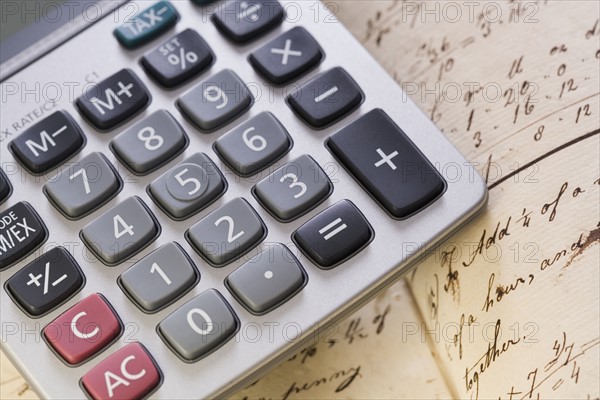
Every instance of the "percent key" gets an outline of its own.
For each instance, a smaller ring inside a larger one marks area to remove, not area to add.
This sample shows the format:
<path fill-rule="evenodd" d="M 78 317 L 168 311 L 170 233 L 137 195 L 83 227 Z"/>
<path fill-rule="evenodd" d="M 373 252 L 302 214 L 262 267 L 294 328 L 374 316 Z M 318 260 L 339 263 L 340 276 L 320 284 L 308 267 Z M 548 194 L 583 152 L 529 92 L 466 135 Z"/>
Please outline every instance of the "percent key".
<path fill-rule="evenodd" d="M 163 86 L 170 88 L 175 87 L 181 84 L 204 71 L 213 64 L 215 57 L 211 49 L 201 36 L 195 31 L 191 29 L 186 29 L 143 56 L 141 60 L 142 65 L 150 76 Z"/>

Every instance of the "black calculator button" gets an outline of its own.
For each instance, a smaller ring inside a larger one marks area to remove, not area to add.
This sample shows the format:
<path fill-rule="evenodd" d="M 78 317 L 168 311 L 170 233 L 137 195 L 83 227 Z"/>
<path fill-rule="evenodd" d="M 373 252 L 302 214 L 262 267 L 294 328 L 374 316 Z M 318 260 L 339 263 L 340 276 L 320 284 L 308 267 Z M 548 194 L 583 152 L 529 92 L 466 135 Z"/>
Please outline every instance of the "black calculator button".
<path fill-rule="evenodd" d="M 47 231 L 41 219 L 30 205 L 25 202 L 20 202 L 4 210 L 0 214 L 0 270 L 3 270 L 26 256 L 34 250 L 44 242 L 47 236 Z"/>
<path fill-rule="evenodd" d="M 85 138 L 79 126 L 66 111 L 57 111 L 45 118 L 28 129 L 11 142 L 11 149 L 21 164 L 31 172 L 35 174 L 41 174 L 59 165 L 78 152 L 85 145 Z"/>
<path fill-rule="evenodd" d="M 446 187 L 445 180 L 406 135 L 390 118 L 382 109 L 375 109 L 356 120 L 330 137 L 327 142 L 327 146 L 333 154 L 358 181 L 384 208 L 393 218 L 404 219 L 426 207 L 442 195 Z"/>
<path fill-rule="evenodd" d="M 320 47 L 313 37 L 303 27 L 295 27 L 281 35 L 257 50 L 249 56 L 249 61 L 257 71 L 270 81 L 276 84 L 283 84 L 292 80 L 303 74 L 317 65 L 323 59 L 324 55 Z"/>
<path fill-rule="evenodd" d="M 12 187 L 10 182 L 8 178 L 2 169 L 0 169 L 0 204 L 4 202 L 5 200 L 9 198 L 12 192 Z"/>
<path fill-rule="evenodd" d="M 347 72 L 342 68 L 336 67 L 319 75 L 310 81 L 301 86 L 297 91 L 288 96 L 287 101 L 294 111 L 309 124 L 316 128 L 323 128 L 341 118 L 352 111 L 362 103 L 364 97 L 360 88 Z"/>
<path fill-rule="evenodd" d="M 276 27 L 283 21 L 285 13 L 279 2 L 271 0 L 234 0 L 228 2 L 222 7 L 214 13 L 212 18 L 215 25 L 222 33 L 235 42 L 247 42 Z"/>
<path fill-rule="evenodd" d="M 46 313 L 57 307 L 77 292 L 84 284 L 84 276 L 76 262 L 64 247 L 55 247 L 30 263 L 10 278 L 7 283 L 6 288 L 8 292 L 21 308 L 29 314 L 36 317 Z"/>
<path fill-rule="evenodd" d="M 150 103 L 150 96 L 146 88 L 133 71 L 127 69 L 123 69 L 107 78 L 88 90 L 80 97 L 76 101 L 76 105 L 83 116 L 100 131 L 105 131 L 113 128 L 131 118 L 144 109 Z"/>
<path fill-rule="evenodd" d="M 215 58 L 213 53 L 209 46 L 197 32 L 191 29 L 186 29 L 143 56 L 141 60 L 141 64 L 152 77 L 162 85 L 169 88 L 174 87 L 182 83 L 200 73 L 207 68 L 213 63 Z"/>
<path fill-rule="evenodd" d="M 174 25 L 175 25 L 179 18 L 177 11 L 169 1 L 159 1 L 131 18 L 127 17 L 127 22 L 115 29 L 113 33 L 122 45 L 127 48 L 136 48 L 150 41 L 164 32 Z M 136 8 L 140 6 L 136 5 Z"/>
<path fill-rule="evenodd" d="M 293 233 L 292 238 L 304 254 L 323 270 L 333 268 L 356 254 L 368 245 L 374 237 L 374 232 L 368 221 L 352 202 L 348 200 L 342 200 L 325 210 L 310 220 Z"/>

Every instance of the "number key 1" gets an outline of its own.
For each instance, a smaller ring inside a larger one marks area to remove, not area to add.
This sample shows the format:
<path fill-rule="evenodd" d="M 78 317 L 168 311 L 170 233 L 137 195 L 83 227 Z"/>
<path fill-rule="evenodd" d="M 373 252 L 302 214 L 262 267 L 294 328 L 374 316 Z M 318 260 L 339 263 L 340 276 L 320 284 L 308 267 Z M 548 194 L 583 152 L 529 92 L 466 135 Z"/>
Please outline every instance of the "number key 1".
<path fill-rule="evenodd" d="M 120 161 L 135 174 L 145 175 L 162 166 L 182 152 L 187 146 L 189 140 L 183 129 L 167 110 L 160 110 L 151 114 L 116 137 L 111 143 L 111 149 Z"/>
<path fill-rule="evenodd" d="M 188 292 L 199 281 L 199 273 L 187 254 L 177 243 L 171 242 L 162 246 L 145 257 L 122 274 L 118 281 L 121 287 L 140 309 L 145 312 L 154 313 L 165 307 Z"/>

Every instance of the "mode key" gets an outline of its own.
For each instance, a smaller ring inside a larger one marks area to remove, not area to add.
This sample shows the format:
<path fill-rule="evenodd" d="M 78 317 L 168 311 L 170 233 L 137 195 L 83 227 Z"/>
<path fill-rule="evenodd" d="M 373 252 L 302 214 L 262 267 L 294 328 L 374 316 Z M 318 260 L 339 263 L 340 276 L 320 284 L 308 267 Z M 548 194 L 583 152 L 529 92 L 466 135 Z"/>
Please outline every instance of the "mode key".
<path fill-rule="evenodd" d="M 4 270 L 29 254 L 42 244 L 47 239 L 47 230 L 39 216 L 27 202 L 20 202 L 5 210 L 0 213 L 0 270 Z"/>

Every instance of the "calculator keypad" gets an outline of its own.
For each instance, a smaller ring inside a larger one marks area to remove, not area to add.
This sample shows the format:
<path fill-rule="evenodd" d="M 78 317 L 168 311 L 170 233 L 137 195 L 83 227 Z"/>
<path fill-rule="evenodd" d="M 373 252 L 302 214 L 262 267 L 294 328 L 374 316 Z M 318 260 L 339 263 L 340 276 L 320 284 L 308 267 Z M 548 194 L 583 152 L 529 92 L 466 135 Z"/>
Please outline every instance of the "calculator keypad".
<path fill-rule="evenodd" d="M 223 125 L 230 122 L 251 107 L 254 98 L 242 80 L 231 70 L 225 69 L 209 78 L 179 98 L 177 104 L 185 117 L 187 118 L 201 130 L 208 132 L 213 131 Z"/>
<path fill-rule="evenodd" d="M 171 88 L 181 84 L 208 68 L 214 62 L 215 58 L 211 49 L 201 36 L 195 31 L 191 29 L 186 29 L 143 56 L 141 60 L 141 64 L 152 77 L 162 85 L 168 88 Z"/>
<path fill-rule="evenodd" d="M 322 269 L 330 269 L 347 260 L 367 246 L 374 239 L 374 231 L 367 220 L 353 203 L 348 200 L 342 200 L 323 211 L 296 230 L 292 236 L 293 240 L 307 257 Z"/>
<path fill-rule="evenodd" d="M 282 222 L 289 222 L 299 217 L 317 206 L 327 198 L 333 192 L 333 186 L 327 175 L 316 162 L 309 155 L 303 155 L 286 164 L 258 183 L 253 189 L 253 193 L 261 204 L 273 217 Z"/>
<path fill-rule="evenodd" d="M 76 100 L 75 104 L 83 116 L 99 131 L 105 131 L 114 128 L 119 125 L 132 118 L 144 109 L 150 103 L 150 96 L 145 86 L 139 79 L 131 69 L 123 69 L 89 89 L 81 96 Z"/>
<path fill-rule="evenodd" d="M 336 67 L 321 74 L 304 84 L 296 91 L 288 96 L 287 100 L 292 109 L 311 126 L 318 129 L 323 128 L 338 120 L 349 113 L 362 103 L 364 96 L 360 88 L 347 72 L 342 67 Z"/>
<path fill-rule="evenodd" d="M 266 249 L 243 265 L 226 278 L 226 285 L 237 300 L 252 314 L 261 315 L 266 313 L 286 302 L 303 288 L 308 280 L 306 273 L 298 261 L 285 245 L 278 243 Z"/>
<path fill-rule="evenodd" d="M 170 242 L 160 247 L 136 263 L 119 277 L 119 283 L 129 297 L 145 312 L 153 313 L 158 311 L 185 294 L 199 281 L 199 275 L 193 263 L 183 249 L 176 242 Z"/>
<path fill-rule="evenodd" d="M 174 25 L 177 21 L 179 17 L 175 8 L 167 1 L 160 1 L 132 17 L 126 22 L 114 30 L 114 34 L 121 44 L 127 48 L 136 48 L 150 41 Z"/>
<path fill-rule="evenodd" d="M 250 176 L 267 167 L 285 155 L 292 147 L 292 139 L 278 119 L 269 112 L 263 112 L 239 125 L 216 141 L 214 145 L 214 149 L 226 164 L 241 176 Z"/>
<path fill-rule="evenodd" d="M 444 179 L 399 127 L 380 109 L 375 109 L 359 118 L 330 137 L 327 142 L 328 148 L 393 218 L 405 219 L 429 205 L 443 194 L 446 186 Z"/>
<path fill-rule="evenodd" d="M 34 174 L 42 174 L 61 164 L 81 150 L 85 143 L 85 138 L 79 126 L 66 111 L 57 111 L 42 120 L 26 130 L 9 144 L 16 157 L 22 165 Z"/>
<path fill-rule="evenodd" d="M 0 270 L 4 270 L 29 254 L 42 244 L 47 239 L 47 230 L 42 220 L 33 208 L 26 202 L 19 202 L 10 207 L 3 210 L 0 214 Z"/>
<path fill-rule="evenodd" d="M 136 174 L 145 175 L 159 168 L 185 150 L 188 144 L 189 140 L 183 129 L 167 110 L 159 110 L 149 115 L 117 136 L 111 142 L 111 148 L 115 154 L 124 165 Z"/>
<path fill-rule="evenodd" d="M 320 47 L 313 37 L 303 27 L 294 27 L 260 48 L 249 55 L 249 61 L 256 70 L 267 79 L 276 84 L 284 84 L 298 77 L 313 68 L 320 63 L 324 56 L 324 54 Z"/>
<path fill-rule="evenodd" d="M 66 362 L 71 365 L 81 364 L 104 349 L 118 337 L 123 329 L 120 319 L 107 301 L 102 295 L 95 293 L 80 301 L 45 327 L 43 331 L 44 338 L 57 354 Z"/>
<path fill-rule="evenodd" d="M 134 197 L 129 197 L 93 221 L 82 229 L 81 236 L 87 247 L 105 264 L 111 266 L 121 262 L 140 251 L 152 242 L 160 234 L 160 227 L 154 216 L 141 199 Z"/>
<path fill-rule="evenodd" d="M 236 198 L 212 212 L 190 228 L 186 235 L 189 241 L 198 253 L 213 266 L 222 266 L 241 256 L 262 241 L 268 232 L 262 220 L 248 202 L 242 198 Z"/>
<path fill-rule="evenodd" d="M 64 247 L 55 247 L 33 261 L 11 277 L 7 282 L 6 289 L 16 303 L 31 316 L 38 317 L 50 312 L 76 293 L 83 287 L 85 281 L 83 273 L 77 263 Z"/>
<path fill-rule="evenodd" d="M 105 157 L 100 152 L 93 152 L 79 161 L 74 163 L 64 170 L 50 182 L 44 186 L 44 191 L 53 204 L 67 217 L 71 219 L 78 219 L 98 208 L 115 196 L 122 189 L 122 181 L 118 174 Z"/>
<path fill-rule="evenodd" d="M 227 182 L 217 167 L 205 153 L 196 153 L 155 180 L 148 187 L 148 193 L 159 207 L 172 218 L 176 220 L 185 219 L 209 205 L 225 193 L 227 186 Z"/>
<path fill-rule="evenodd" d="M 217 290 L 209 289 L 186 303 L 163 320 L 158 326 L 158 331 L 165 342 L 174 352 L 178 356 L 186 362 L 195 362 L 223 345 L 234 336 L 239 327 L 239 320 L 227 302 Z"/>
<path fill-rule="evenodd" d="M 285 14 L 283 9 L 279 2 L 271 0 L 232 0 L 226 2 L 222 7 L 213 14 L 212 19 L 216 27 L 231 40 L 237 42 L 242 43 L 247 42 L 276 27 L 283 21 Z"/>
<path fill-rule="evenodd" d="M 89 370 L 81 380 L 81 384 L 89 397 L 93 400 L 116 399 L 145 399 L 161 384 L 162 376 L 159 367 L 144 346 L 137 342 L 133 342 L 126 345 Z"/>

